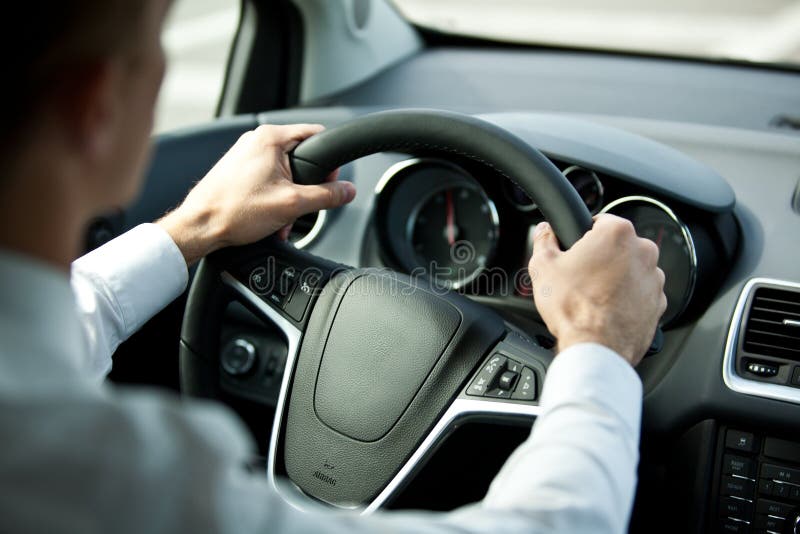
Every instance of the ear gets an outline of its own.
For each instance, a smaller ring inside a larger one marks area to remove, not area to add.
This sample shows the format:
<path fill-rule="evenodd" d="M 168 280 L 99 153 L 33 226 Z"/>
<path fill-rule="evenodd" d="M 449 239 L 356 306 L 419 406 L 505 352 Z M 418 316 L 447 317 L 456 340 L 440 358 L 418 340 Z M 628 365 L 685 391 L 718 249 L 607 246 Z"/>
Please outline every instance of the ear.
<path fill-rule="evenodd" d="M 90 64 L 76 72 L 61 102 L 68 134 L 75 150 L 82 155 L 88 165 L 98 164 L 112 155 L 119 119 L 119 111 L 120 69 L 113 61 L 103 61 Z"/>

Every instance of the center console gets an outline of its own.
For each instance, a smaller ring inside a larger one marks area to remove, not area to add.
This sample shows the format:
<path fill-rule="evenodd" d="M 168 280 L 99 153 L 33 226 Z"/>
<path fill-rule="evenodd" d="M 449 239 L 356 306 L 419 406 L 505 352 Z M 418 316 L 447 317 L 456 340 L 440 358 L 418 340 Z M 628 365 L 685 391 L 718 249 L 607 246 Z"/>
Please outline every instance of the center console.
<path fill-rule="evenodd" d="M 724 427 L 720 430 L 721 460 L 718 466 L 716 481 L 717 532 L 742 533 L 800 533 L 800 443 L 733 427 Z"/>

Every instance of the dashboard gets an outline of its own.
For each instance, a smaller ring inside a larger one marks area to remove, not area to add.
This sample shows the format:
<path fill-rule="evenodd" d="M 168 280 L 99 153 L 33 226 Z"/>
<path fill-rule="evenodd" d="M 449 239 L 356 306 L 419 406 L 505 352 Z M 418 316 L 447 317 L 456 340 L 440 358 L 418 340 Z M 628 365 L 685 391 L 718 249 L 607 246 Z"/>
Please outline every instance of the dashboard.
<path fill-rule="evenodd" d="M 796 203 L 800 163 L 800 139 L 766 132 L 618 116 L 551 113 L 507 112 L 481 115 L 541 150 L 566 176 L 592 213 L 612 213 L 631 219 L 639 234 L 660 243 L 670 308 L 663 322 L 664 344 L 660 354 L 646 358 L 637 368 L 644 387 L 639 495 L 632 522 L 635 531 L 651 531 L 648 519 L 662 512 L 665 502 L 686 511 L 677 518 L 703 525 L 709 511 L 728 502 L 730 472 L 723 464 L 727 436 L 743 432 L 761 443 L 745 454 L 756 465 L 797 465 L 771 450 L 775 440 L 798 440 L 792 421 L 796 421 L 800 387 L 787 387 L 797 367 L 793 351 L 764 356 L 765 332 L 741 329 L 752 301 L 769 295 L 762 290 L 799 281 L 796 234 L 800 226 L 800 206 Z M 360 192 L 348 208 L 330 211 L 301 227 L 295 243 L 311 253 L 346 265 L 383 268 L 434 277 L 445 288 L 452 288 L 494 309 L 511 324 L 545 344 L 547 332 L 536 320 L 536 310 L 525 283 L 514 276 L 527 270 L 531 229 L 542 220 L 538 207 L 490 169 L 454 157 L 443 161 L 417 154 L 379 153 L 343 166 L 339 178 L 352 181 Z M 380 108 L 334 106 L 294 109 L 217 121 L 209 126 L 160 138 L 142 200 L 126 211 L 118 231 L 155 218 L 177 202 L 185 192 L 243 132 L 261 123 L 321 122 L 329 127 Z M 266 395 L 279 376 L 230 376 L 220 373 L 225 399 L 243 415 L 260 443 L 267 443 L 262 415 L 246 416 L 253 403 L 275 405 Z M 248 340 L 265 368 L 274 369 L 287 352 L 264 325 L 241 309 L 227 315 L 223 347 L 240 338 Z M 455 462 L 487 428 L 467 426 L 448 447 Z M 435 505 L 446 509 L 482 496 L 449 493 Z M 131 353 L 124 361 L 147 362 L 149 352 L 129 343 L 120 349 Z M 447 473 L 423 478 L 426 485 L 449 479 L 455 471 L 442 464 Z M 508 451 L 492 453 L 501 459 L 525 433 L 508 437 Z M 164 333 L 146 328 L 133 343 L 148 335 L 161 341 Z M 405 507 L 427 507 L 431 503 L 413 500 L 401 503 Z M 486 468 L 487 481 L 499 465 L 500 459 Z M 168 357 L 153 352 L 153 367 Z M 170 311 L 180 318 L 180 304 Z M 429 270 L 431 262 L 446 269 Z M 408 493 L 424 497 L 428 490 Z"/>
<path fill-rule="evenodd" d="M 667 147 L 625 132 L 574 119 L 532 114 L 505 114 L 488 118 L 537 143 L 575 189 L 592 214 L 610 213 L 630 220 L 639 235 L 655 242 L 660 248 L 659 266 L 665 271 L 668 308 L 662 319 L 663 329 L 675 328 L 703 311 L 718 288 L 736 252 L 740 233 L 732 213 L 734 196 L 728 184 L 712 170 Z M 392 163 L 373 171 L 371 216 L 366 225 L 360 265 L 391 268 L 416 277 L 424 277 L 444 289 L 452 289 L 502 307 L 530 308 L 532 283 L 527 267 L 532 252 L 534 227 L 544 220 L 540 208 L 515 185 L 490 169 L 470 160 L 411 157 L 392 154 Z"/>

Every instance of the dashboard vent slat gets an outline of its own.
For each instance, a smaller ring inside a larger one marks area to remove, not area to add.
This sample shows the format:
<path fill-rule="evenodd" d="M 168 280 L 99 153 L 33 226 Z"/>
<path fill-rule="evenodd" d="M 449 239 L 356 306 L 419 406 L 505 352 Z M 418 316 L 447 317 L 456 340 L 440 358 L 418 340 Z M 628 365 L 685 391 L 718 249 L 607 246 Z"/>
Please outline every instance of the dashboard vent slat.
<path fill-rule="evenodd" d="M 800 327 L 790 324 L 800 319 L 800 292 L 783 289 L 777 289 L 766 287 L 762 287 L 757 289 L 752 300 L 745 329 L 743 349 L 750 354 L 787 358 L 793 360 L 800 361 Z"/>

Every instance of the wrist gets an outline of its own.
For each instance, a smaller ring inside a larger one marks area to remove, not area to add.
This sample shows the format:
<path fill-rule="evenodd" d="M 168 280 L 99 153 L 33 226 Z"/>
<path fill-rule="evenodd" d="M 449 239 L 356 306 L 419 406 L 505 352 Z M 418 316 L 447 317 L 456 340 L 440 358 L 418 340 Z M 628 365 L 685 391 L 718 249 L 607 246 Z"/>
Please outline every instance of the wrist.
<path fill-rule="evenodd" d="M 576 331 L 562 336 L 558 336 L 557 348 L 558 352 L 563 351 L 572 346 L 583 343 L 593 343 L 605 346 L 618 354 L 629 363 L 632 364 L 640 358 L 635 355 L 635 350 L 627 346 L 619 340 L 614 340 L 605 335 L 589 332 Z"/>
<path fill-rule="evenodd" d="M 224 232 L 213 224 L 214 218 L 209 209 L 191 210 L 181 206 L 155 222 L 167 232 L 176 244 L 183 255 L 187 265 L 191 266 L 203 257 L 224 246 Z"/>

